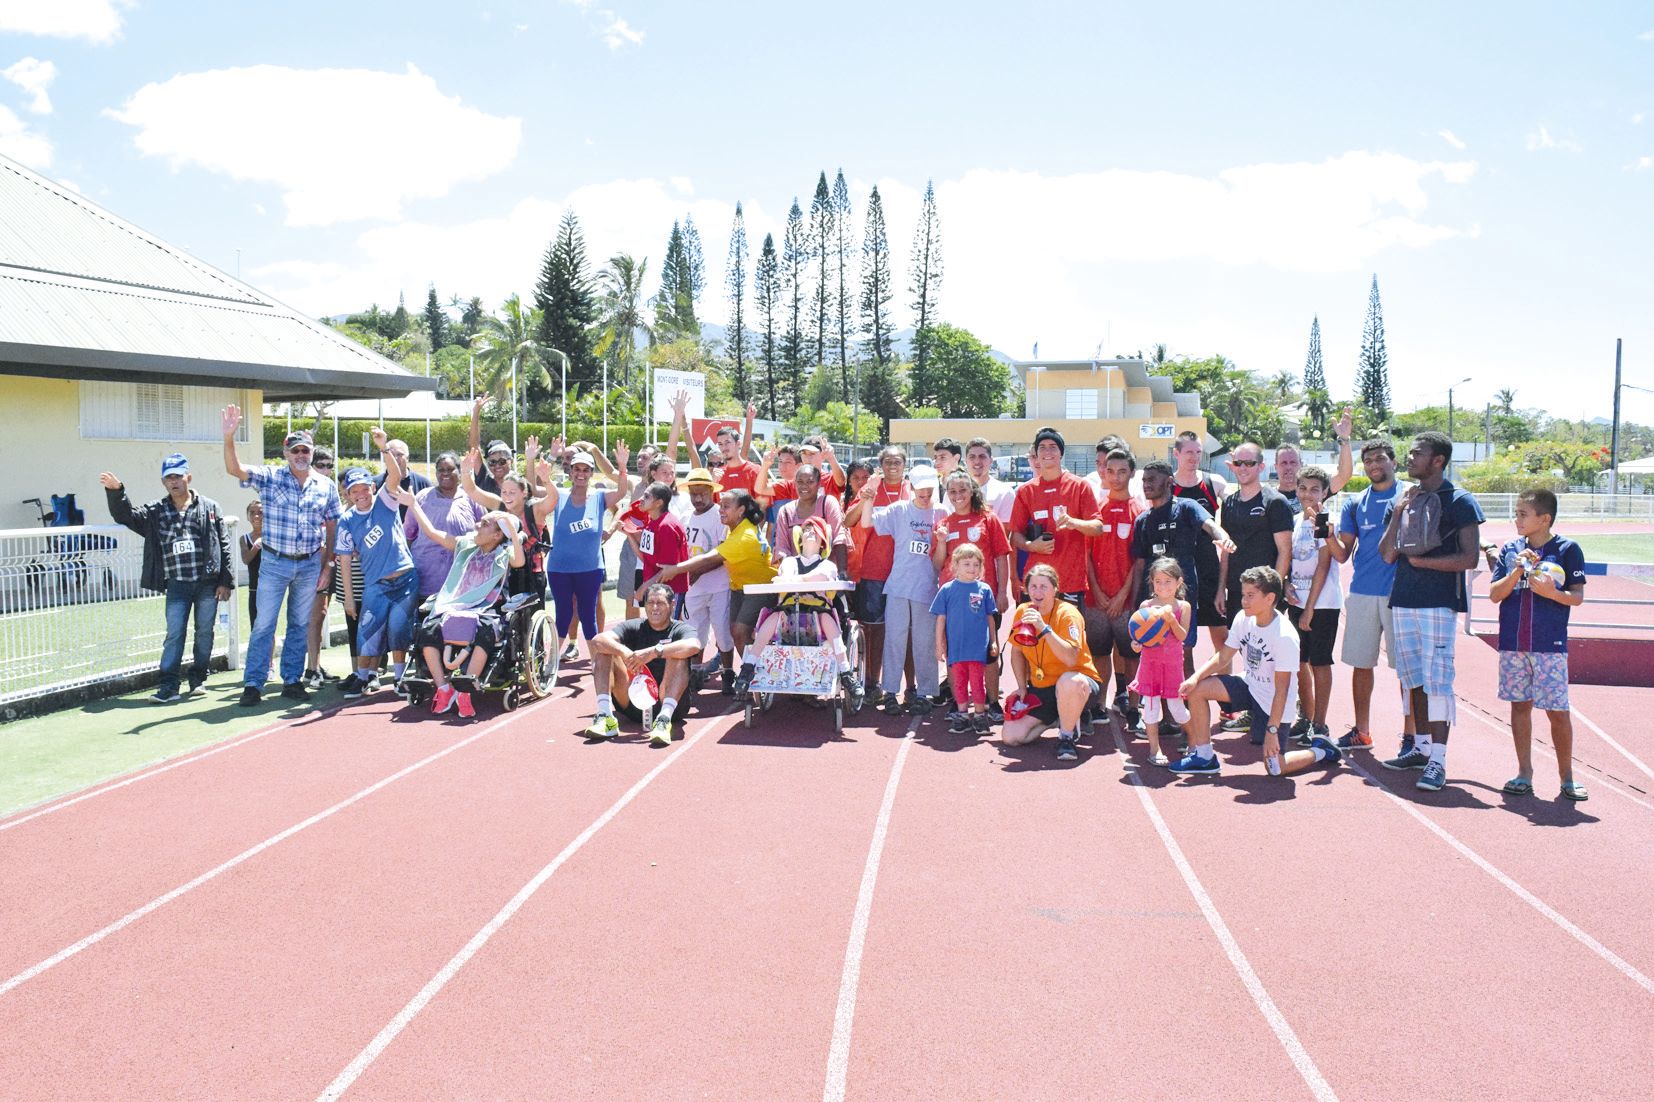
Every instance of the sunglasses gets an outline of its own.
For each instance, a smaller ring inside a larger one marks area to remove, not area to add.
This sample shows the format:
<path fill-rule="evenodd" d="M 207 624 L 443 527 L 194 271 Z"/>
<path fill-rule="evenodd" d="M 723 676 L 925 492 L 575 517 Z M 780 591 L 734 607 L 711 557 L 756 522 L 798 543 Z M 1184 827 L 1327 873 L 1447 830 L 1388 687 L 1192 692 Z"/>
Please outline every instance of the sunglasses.
<path fill-rule="evenodd" d="M 1239 467 L 1251 467 L 1260 466 L 1261 460 L 1245 460 L 1235 459 L 1230 461 L 1231 465 Z"/>
<path fill-rule="evenodd" d="M 334 462 L 325 460 L 313 463 L 313 468 L 320 470 L 329 470 L 334 469 L 335 465 Z"/>
<path fill-rule="evenodd" d="M 506 467 L 510 465 L 511 461 L 509 457 L 501 457 L 497 458 L 491 458 L 487 460 L 487 465 L 492 468 L 495 467 Z"/>

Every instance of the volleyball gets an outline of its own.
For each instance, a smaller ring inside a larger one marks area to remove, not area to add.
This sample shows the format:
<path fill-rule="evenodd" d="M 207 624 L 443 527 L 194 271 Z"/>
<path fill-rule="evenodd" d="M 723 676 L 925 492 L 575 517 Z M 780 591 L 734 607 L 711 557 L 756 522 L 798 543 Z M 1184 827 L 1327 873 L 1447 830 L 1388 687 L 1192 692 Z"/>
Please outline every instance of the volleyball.
<path fill-rule="evenodd" d="M 1532 573 L 1546 575 L 1558 589 L 1566 589 L 1566 573 L 1560 565 L 1552 561 L 1544 561 L 1537 564 L 1533 569 Z"/>
<path fill-rule="evenodd" d="M 1139 609 L 1131 618 L 1129 626 L 1130 635 L 1137 644 L 1144 647 L 1159 645 L 1171 635 L 1171 622 L 1169 617 L 1159 610 Z"/>

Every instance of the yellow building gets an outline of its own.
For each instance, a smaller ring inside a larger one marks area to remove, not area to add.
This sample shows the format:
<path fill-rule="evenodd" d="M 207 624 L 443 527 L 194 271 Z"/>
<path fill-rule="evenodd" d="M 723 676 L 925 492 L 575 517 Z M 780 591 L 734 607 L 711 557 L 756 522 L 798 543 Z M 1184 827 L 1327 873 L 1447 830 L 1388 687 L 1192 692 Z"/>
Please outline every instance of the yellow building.
<path fill-rule="evenodd" d="M 1207 435 L 1207 424 L 1198 394 L 1174 393 L 1171 378 L 1149 374 L 1146 362 L 1138 359 L 1015 361 L 1011 367 L 1026 396 L 1022 416 L 991 419 L 892 419 L 890 432 L 891 442 L 911 448 L 924 448 L 943 436 L 963 442 L 979 435 L 994 443 L 996 455 L 1024 453 L 1041 426 L 1054 426 L 1068 442 L 1070 466 L 1090 470 L 1090 454 L 1101 437 L 1113 433 L 1127 440 L 1140 463 L 1154 457 L 1167 458 L 1178 434 L 1187 430 L 1199 433 L 1209 450 L 1217 445 Z"/>

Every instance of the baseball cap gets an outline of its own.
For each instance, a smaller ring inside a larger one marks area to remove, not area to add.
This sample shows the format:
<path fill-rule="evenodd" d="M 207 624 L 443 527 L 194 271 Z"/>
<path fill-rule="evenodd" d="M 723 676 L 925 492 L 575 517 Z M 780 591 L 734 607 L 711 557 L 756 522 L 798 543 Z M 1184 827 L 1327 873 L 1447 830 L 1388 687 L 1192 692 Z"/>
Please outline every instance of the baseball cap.
<path fill-rule="evenodd" d="M 288 450 L 301 445 L 307 448 L 313 448 L 313 436 L 309 430 L 298 429 L 290 432 L 284 438 L 283 450 Z"/>
<path fill-rule="evenodd" d="M 629 685 L 629 699 L 632 704 L 640 708 L 653 706 L 659 699 L 658 685 L 651 672 L 645 667 L 633 677 Z"/>
<path fill-rule="evenodd" d="M 917 465 L 910 470 L 908 476 L 909 483 L 914 490 L 928 488 L 935 489 L 939 484 L 939 479 L 936 469 L 929 465 Z"/>
<path fill-rule="evenodd" d="M 163 478 L 173 475 L 185 475 L 191 473 L 187 457 L 179 451 L 168 455 L 163 460 L 161 466 L 161 474 Z"/>
<path fill-rule="evenodd" d="M 829 540 L 830 532 L 827 523 L 821 518 L 817 516 L 811 516 L 794 528 L 792 534 L 795 552 L 802 553 L 802 536 L 807 530 L 816 532 L 822 555 L 826 553 L 830 546 Z"/>
<path fill-rule="evenodd" d="M 706 468 L 694 468 L 689 472 L 684 484 L 686 489 L 699 486 L 709 488 L 715 493 L 720 492 L 721 488 Z"/>
<path fill-rule="evenodd" d="M 568 456 L 570 465 L 583 464 L 594 470 L 598 467 L 594 457 L 587 449 L 576 446 L 568 449 Z"/>
<path fill-rule="evenodd" d="M 375 476 L 367 469 L 360 467 L 351 467 L 344 474 L 342 484 L 344 489 L 348 491 L 355 486 L 361 484 L 372 484 Z"/>
<path fill-rule="evenodd" d="M 490 442 L 486 449 L 485 454 L 490 455 L 498 451 L 503 451 L 511 455 L 512 451 L 511 446 L 503 440 L 497 439 Z"/>
<path fill-rule="evenodd" d="M 1066 453 L 1066 443 L 1061 433 L 1053 427 L 1043 427 L 1037 432 L 1033 442 L 1036 450 L 1040 443 L 1049 440 L 1056 444 L 1060 453 Z"/>

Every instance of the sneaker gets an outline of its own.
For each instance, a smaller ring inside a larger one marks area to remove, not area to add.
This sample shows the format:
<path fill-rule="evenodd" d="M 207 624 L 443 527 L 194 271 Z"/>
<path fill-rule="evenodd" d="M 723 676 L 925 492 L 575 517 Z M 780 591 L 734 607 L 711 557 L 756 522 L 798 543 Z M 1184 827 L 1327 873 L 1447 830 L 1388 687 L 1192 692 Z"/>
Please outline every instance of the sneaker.
<path fill-rule="evenodd" d="M 1326 724 L 1312 724 L 1311 730 L 1312 740 L 1319 739 L 1331 742 L 1330 730 Z"/>
<path fill-rule="evenodd" d="M 1312 733 L 1312 724 L 1308 719 L 1300 718 L 1294 722 L 1289 731 L 1292 740 L 1298 747 L 1307 748 L 1311 745 Z"/>
<path fill-rule="evenodd" d="M 400 678 L 394 680 L 393 689 L 394 695 L 404 700 L 408 699 L 409 693 L 408 688 Z"/>
<path fill-rule="evenodd" d="M 879 710 L 885 714 L 894 716 L 903 714 L 904 710 L 902 703 L 895 693 L 884 693 L 877 706 Z"/>
<path fill-rule="evenodd" d="M 668 747 L 672 741 L 671 724 L 670 719 L 663 717 L 657 717 L 653 724 L 650 733 L 650 745 L 657 748 Z"/>
<path fill-rule="evenodd" d="M 1225 731 L 1249 731 L 1251 724 L 1249 712 L 1242 711 L 1234 713 L 1225 713 L 1221 722 L 1221 729 Z"/>
<path fill-rule="evenodd" d="M 1411 734 L 1402 734 L 1400 741 L 1400 745 L 1399 754 L 1405 755 L 1411 751 L 1415 745 L 1415 736 Z"/>
<path fill-rule="evenodd" d="M 567 643 L 561 655 L 561 661 L 573 661 L 579 659 L 579 652 L 576 642 L 571 638 Z"/>
<path fill-rule="evenodd" d="M 978 713 L 971 718 L 972 730 L 975 734 L 985 735 L 990 734 L 994 725 L 991 715 L 986 713 Z"/>
<path fill-rule="evenodd" d="M 1426 766 L 1421 776 L 1416 782 L 1415 787 L 1422 790 L 1431 791 L 1440 791 L 1446 783 L 1446 777 L 1444 765 L 1431 761 Z"/>
<path fill-rule="evenodd" d="M 619 733 L 619 726 L 618 719 L 612 714 L 595 716 L 593 723 L 582 732 L 587 739 L 595 741 L 608 740 L 616 737 Z"/>
<path fill-rule="evenodd" d="M 242 707 L 252 707 L 257 705 L 261 702 L 262 694 L 260 688 L 250 685 L 245 685 L 239 698 L 238 705 Z"/>
<path fill-rule="evenodd" d="M 839 675 L 841 685 L 843 686 L 849 698 L 848 702 L 852 710 L 859 710 L 865 700 L 865 689 L 858 675 L 853 671 L 845 671 Z"/>
<path fill-rule="evenodd" d="M 432 713 L 440 715 L 450 710 L 456 703 L 457 693 L 451 685 L 446 684 L 435 691 L 431 704 Z"/>
<path fill-rule="evenodd" d="M 340 683 L 342 696 L 347 699 L 355 699 L 361 697 L 372 688 L 372 683 L 357 676 L 351 676 Z"/>
<path fill-rule="evenodd" d="M 285 684 L 281 692 L 282 698 L 294 701 L 306 701 L 309 697 L 309 691 L 300 681 L 289 684 Z"/>
<path fill-rule="evenodd" d="M 957 711 L 950 714 L 949 719 L 948 734 L 959 735 L 974 733 L 973 719 L 969 714 Z"/>
<path fill-rule="evenodd" d="M 1399 771 L 1411 769 L 1422 769 L 1430 764 L 1430 756 L 1409 744 L 1404 751 L 1395 758 L 1384 760 L 1380 763 L 1386 768 Z"/>
<path fill-rule="evenodd" d="M 1190 754 L 1167 766 L 1170 771 L 1177 774 L 1192 775 L 1220 775 L 1221 767 L 1215 756 L 1203 758 Z"/>
<path fill-rule="evenodd" d="M 1078 759 L 1077 740 L 1075 735 L 1059 735 L 1057 754 L 1057 761 L 1074 761 Z"/>
<path fill-rule="evenodd" d="M 319 669 L 305 670 L 299 681 L 311 690 L 320 689 L 327 680 L 326 675 Z"/>
<path fill-rule="evenodd" d="M 1352 726 L 1346 734 L 1338 739 L 1336 745 L 1339 750 L 1346 752 L 1359 749 L 1370 750 L 1374 744 L 1370 735 L 1364 734 L 1357 728 Z"/>
<path fill-rule="evenodd" d="M 471 694 L 456 691 L 454 695 L 458 714 L 462 718 L 474 718 L 476 714 L 472 699 Z"/>
<path fill-rule="evenodd" d="M 1340 763 L 1342 755 L 1339 749 L 1327 738 L 1320 736 L 1316 736 L 1311 739 L 1310 749 L 1327 751 L 1327 757 L 1317 764 L 1329 767 L 1334 766 Z"/>
<path fill-rule="evenodd" d="M 150 698 L 153 702 L 162 704 L 173 703 L 179 701 L 183 698 L 176 688 L 160 688 Z"/>
<path fill-rule="evenodd" d="M 755 674 L 755 667 L 749 664 L 743 666 L 733 683 L 733 693 L 737 701 L 745 702 L 750 694 L 750 686 Z"/>
<path fill-rule="evenodd" d="M 909 698 L 904 710 L 911 715 L 927 715 L 932 709 L 933 705 L 931 699 L 922 695 Z"/>
<path fill-rule="evenodd" d="M 1005 718 L 1002 704 L 996 699 L 988 701 L 987 710 L 987 717 L 991 725 L 998 725 L 1003 724 Z"/>
<path fill-rule="evenodd" d="M 735 676 L 734 671 L 728 668 L 724 668 L 720 672 L 721 677 L 720 688 L 721 695 L 733 695 L 734 691 L 734 684 Z"/>
<path fill-rule="evenodd" d="M 192 696 L 201 691 L 204 681 L 198 680 L 191 680 L 189 683 L 184 695 L 188 696 Z"/>
<path fill-rule="evenodd" d="M 1123 690 L 1115 695 L 1112 705 L 1114 711 L 1124 718 L 1131 711 L 1129 693 Z"/>

